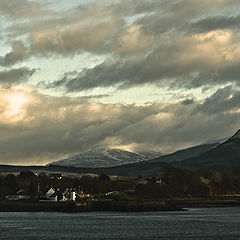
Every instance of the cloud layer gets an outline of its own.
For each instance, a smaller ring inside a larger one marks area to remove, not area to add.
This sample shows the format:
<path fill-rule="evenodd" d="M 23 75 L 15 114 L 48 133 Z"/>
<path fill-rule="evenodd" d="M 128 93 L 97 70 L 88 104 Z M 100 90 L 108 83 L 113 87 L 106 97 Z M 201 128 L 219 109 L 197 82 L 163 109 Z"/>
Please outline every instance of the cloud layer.
<path fill-rule="evenodd" d="M 19 86 L 7 90 L 1 89 L 0 131 L 1 163 L 35 163 L 39 164 L 62 158 L 84 150 L 103 145 L 118 146 L 126 145 L 135 150 L 152 150 L 164 152 L 171 152 L 178 149 L 200 143 L 211 138 L 220 138 L 232 133 L 238 128 L 240 107 L 240 92 L 228 87 L 219 90 L 203 102 L 171 103 L 140 104 L 112 104 L 88 103 L 79 99 L 72 99 L 65 97 L 57 98 L 40 95 L 32 89 Z M 18 106 L 14 101 L 19 102 Z"/>
<path fill-rule="evenodd" d="M 63 0 L 53 1 L 7 0 L 0 0 L 0 26 L 1 32 L 0 39 L 2 46 L 0 53 L 0 163 L 44 163 L 62 158 L 99 145 L 128 146 L 134 150 L 153 150 L 163 152 L 170 152 L 185 147 L 204 142 L 205 140 L 229 136 L 239 128 L 240 98 L 239 78 L 240 74 L 239 12 L 240 0 L 204 0 L 200 1 L 186 0 L 147 0 L 91 1 L 80 1 L 77 7 Z M 178 90 L 186 99 L 173 98 L 169 101 L 152 101 L 150 94 L 148 103 L 124 103 L 126 90 L 140 87 L 156 88 L 160 96 L 165 90 L 172 91 Z M 122 92 L 122 103 L 103 104 L 100 100 L 109 96 L 113 99 L 116 92 Z M 88 53 L 89 59 L 81 57 Z M 95 56 L 102 60 L 94 61 Z M 42 93 L 48 91 L 49 96 Z M 113 92 L 108 92 L 109 87 Z"/>
<path fill-rule="evenodd" d="M 10 86 L 16 84 L 27 82 L 28 78 L 32 76 L 36 70 L 34 69 L 29 69 L 25 67 L 21 67 L 23 68 L 19 68 L 13 69 L 0 71 L 0 84 L 4 85 L 5 86 Z"/>
<path fill-rule="evenodd" d="M 32 32 L 30 39 L 32 53 L 46 55 L 58 54 L 67 55 L 72 55 L 86 51 L 95 54 L 108 54 L 108 58 L 102 63 L 92 68 L 66 73 L 54 83 L 48 84 L 48 88 L 64 87 L 67 92 L 77 92 L 102 87 L 126 88 L 148 84 L 182 88 L 193 88 L 217 85 L 223 85 L 230 82 L 239 83 L 238 67 L 240 62 L 239 55 L 240 50 L 238 24 L 238 14 L 229 17 L 229 11 L 240 5 L 237 1 L 206 1 L 197 2 L 182 0 L 169 2 L 163 1 L 154 2 L 150 1 L 131 2 L 121 1 L 117 3 L 103 5 L 98 4 L 88 5 L 84 8 L 73 10 L 74 14 L 79 13 L 79 23 L 73 16 L 64 30 L 58 27 Z M 96 16 L 97 20 L 89 15 L 97 9 L 101 12 Z"/>

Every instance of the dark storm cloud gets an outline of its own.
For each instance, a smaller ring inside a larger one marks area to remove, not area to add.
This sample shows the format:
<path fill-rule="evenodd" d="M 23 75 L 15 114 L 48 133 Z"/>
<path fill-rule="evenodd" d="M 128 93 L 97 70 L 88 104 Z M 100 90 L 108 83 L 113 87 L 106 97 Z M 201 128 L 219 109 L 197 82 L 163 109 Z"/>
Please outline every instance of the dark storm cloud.
<path fill-rule="evenodd" d="M 46 87 L 53 88 L 63 86 L 70 92 L 85 90 L 97 87 L 102 87 L 115 86 L 120 83 L 120 87 L 123 88 L 125 83 L 129 83 L 134 85 L 134 81 L 144 81 L 139 78 L 138 72 L 139 66 L 136 62 L 136 60 L 125 62 L 120 62 L 113 59 L 109 59 L 103 63 L 92 69 L 86 69 L 82 72 L 70 72 L 65 74 L 62 79 L 56 82 L 50 84 Z"/>
<path fill-rule="evenodd" d="M 221 13 L 240 3 L 236 1 L 219 1 L 221 0 L 196 2 L 185 0 L 172 2 L 160 1 L 154 4 L 151 2 L 146 10 L 148 13 L 137 19 L 129 26 L 120 26 L 109 39 L 109 34 L 104 36 L 104 40 L 105 44 L 100 48 L 106 53 L 111 53 L 112 57 L 108 58 L 102 63 L 90 69 L 85 69 L 82 71 L 66 72 L 62 78 L 49 85 L 50 88 L 63 87 L 69 92 L 81 91 L 91 89 L 98 87 L 109 87 L 126 88 L 148 84 L 156 84 L 159 86 L 167 86 L 170 88 L 185 88 L 187 89 L 210 86 L 239 81 L 239 72 L 238 68 L 239 62 L 238 51 L 240 48 L 238 41 L 238 32 L 231 31 L 231 27 L 237 25 L 239 16 L 231 17 L 222 15 L 210 18 L 203 19 L 203 9 L 206 15 L 217 11 L 221 8 Z M 94 48 L 81 45 L 81 41 L 77 41 L 76 44 L 70 44 L 78 49 L 87 49 L 91 51 L 99 52 L 99 43 L 94 44 Z M 123 12 L 130 14 L 129 9 L 125 5 L 125 1 L 122 1 L 119 13 L 123 16 Z M 201 34 L 192 32 L 193 27 L 200 28 L 205 26 L 210 26 Z M 130 4 L 136 12 L 141 12 L 136 4 L 130 1 Z M 68 41 L 63 41 L 61 36 L 59 40 L 54 42 L 63 44 Z M 112 12 L 115 7 L 108 5 L 108 11 Z M 71 31 L 73 40 L 75 35 L 74 31 Z M 66 39 L 70 36 L 66 31 L 65 33 Z M 225 30 L 217 31 L 212 31 L 220 28 Z M 58 49 L 67 49 L 63 46 Z M 204 20 L 197 20 L 195 20 L 200 18 Z M 37 42 L 36 46 L 40 46 Z M 51 49 L 55 49 L 54 45 Z"/>
<path fill-rule="evenodd" d="M 87 52 L 109 56 L 104 62 L 92 68 L 81 71 L 66 72 L 63 77 L 48 86 L 53 88 L 62 87 L 69 92 L 86 90 L 98 87 L 108 87 L 127 88 L 147 84 L 155 84 L 172 88 L 185 88 L 190 89 L 209 85 L 224 84 L 230 82 L 237 82 L 239 74 L 237 67 L 240 61 L 238 52 L 240 45 L 237 40 L 239 32 L 230 30 L 238 25 L 239 15 L 231 16 L 226 15 L 233 7 L 237 7 L 240 2 L 232 0 L 194 1 L 187 0 L 175 1 L 127 1 L 123 0 L 118 2 L 93 3 L 64 11 L 60 14 L 55 12 L 49 13 L 48 17 L 40 20 L 36 17 L 35 21 L 24 24 L 10 27 L 10 31 L 27 36 L 28 48 L 24 47 L 21 42 L 14 42 L 11 52 L 0 58 L 0 64 L 10 66 L 31 56 L 42 57 L 50 57 L 61 56 L 68 57 Z M 35 6 L 33 3 L 22 0 L 22 7 L 28 8 Z M 4 1 L 3 7 L 7 8 L 8 4 Z M 195 27 L 200 31 L 194 32 Z M 10 4 L 16 4 L 15 0 Z M 214 17 L 206 17 L 214 14 Z M 217 71 L 218 76 L 214 75 Z"/>
<path fill-rule="evenodd" d="M 188 99 L 188 98 L 184 100 L 181 102 L 183 105 L 188 105 L 193 104 L 195 100 L 193 99 Z"/>
<path fill-rule="evenodd" d="M 5 66 L 11 66 L 15 64 L 24 60 L 27 56 L 27 50 L 21 41 L 14 41 L 12 45 L 12 51 L 8 53 L 3 57 L 0 57 L 0 65 Z"/>
<path fill-rule="evenodd" d="M 93 95 L 83 96 L 79 97 L 80 99 L 84 101 L 85 99 L 85 101 L 94 100 L 105 98 L 113 96 L 109 94 L 99 94 L 97 95 Z"/>
<path fill-rule="evenodd" d="M 233 58 L 226 62 L 224 55 L 214 49 L 219 45 L 220 48 L 226 47 L 218 43 L 218 40 L 212 40 L 205 45 L 205 41 L 202 45 L 196 45 L 198 40 L 190 38 L 188 39 L 182 39 L 178 40 L 169 46 L 163 45 L 146 56 L 131 57 L 125 58 L 112 57 L 107 59 L 102 63 L 93 68 L 84 70 L 80 72 L 77 71 L 65 73 L 61 79 L 47 86 L 50 88 L 61 87 L 65 87 L 68 92 L 81 91 L 91 89 L 98 87 L 105 87 L 114 86 L 120 88 L 127 88 L 135 86 L 140 86 L 146 84 L 157 84 L 171 88 L 184 88 L 189 89 L 209 85 L 222 84 L 233 81 L 238 83 L 239 77 L 238 59 Z"/>
<path fill-rule="evenodd" d="M 34 74 L 36 70 L 34 69 L 30 69 L 23 67 L 21 68 L 13 69 L 0 71 L 0 84 L 5 84 L 9 85 L 13 84 L 22 83 L 26 82 L 29 78 L 30 77 Z"/>
<path fill-rule="evenodd" d="M 204 104 L 200 104 L 196 107 L 195 111 L 198 112 L 200 111 L 209 114 L 218 114 L 223 113 L 221 114 L 227 113 L 227 115 L 229 111 L 238 110 L 240 109 L 240 91 L 238 90 L 234 90 L 233 86 L 229 86 L 218 90 L 210 97 L 205 99 L 203 103 Z"/>
<path fill-rule="evenodd" d="M 191 24 L 190 27 L 194 30 L 198 32 L 206 32 L 218 29 L 230 29 L 235 28 L 239 29 L 240 25 L 240 15 L 236 15 L 238 16 L 227 17 L 229 16 L 218 16 L 205 18 Z"/>

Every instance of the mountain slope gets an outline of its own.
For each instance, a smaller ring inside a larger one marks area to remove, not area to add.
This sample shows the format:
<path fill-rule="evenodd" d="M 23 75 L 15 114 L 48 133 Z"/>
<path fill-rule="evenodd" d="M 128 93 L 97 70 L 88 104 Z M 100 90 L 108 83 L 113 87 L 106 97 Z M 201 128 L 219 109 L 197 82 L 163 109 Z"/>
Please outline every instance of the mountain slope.
<path fill-rule="evenodd" d="M 150 152 L 144 152 L 140 153 L 132 152 L 115 148 L 96 148 L 98 149 L 89 150 L 82 153 L 74 156 L 70 158 L 65 159 L 50 163 L 51 165 L 66 166 L 78 167 L 93 168 L 110 167 L 122 165 L 132 163 L 144 161 L 155 158 L 160 156 L 160 153 Z"/>
<path fill-rule="evenodd" d="M 238 130 L 233 136 L 226 141 L 220 144 L 214 148 L 210 150 L 195 157 L 190 158 L 177 163 L 176 161 L 174 164 L 176 166 L 183 167 L 191 169 L 210 168 L 215 169 L 221 171 L 230 171 L 240 167 L 240 130 Z"/>
<path fill-rule="evenodd" d="M 146 161 L 140 161 L 132 163 L 124 164 L 118 166 L 114 166 L 108 167 L 109 166 L 101 167 L 95 167 L 91 166 L 87 168 L 86 167 L 79 169 L 78 167 L 78 171 L 88 173 L 104 173 L 112 175 L 135 176 L 140 176 L 138 175 L 147 176 L 153 176 L 160 172 L 164 166 L 176 163 L 173 161 L 179 161 L 194 157 L 211 149 L 217 146 L 220 143 L 216 142 L 218 143 L 206 144 L 197 146 L 177 151 L 177 152 L 150 160 Z M 52 167 L 57 167 L 59 161 L 52 164 L 48 166 Z M 64 166 L 66 167 L 65 163 L 63 163 L 62 167 Z"/>
<path fill-rule="evenodd" d="M 153 176 L 161 172 L 162 168 L 167 165 L 195 170 L 205 168 L 213 169 L 218 170 L 222 172 L 227 171 L 231 171 L 240 168 L 240 130 L 226 141 L 222 143 L 207 144 L 194 147 L 188 149 L 184 149 L 176 152 L 172 154 L 166 155 L 159 158 L 147 161 L 124 165 L 116 167 L 100 169 L 104 172 L 111 174 L 119 175 L 136 176 L 140 175 L 145 176 Z"/>
<path fill-rule="evenodd" d="M 171 154 L 161 156 L 161 157 L 150 160 L 148 161 L 151 162 L 163 162 L 168 163 L 176 161 L 181 161 L 185 159 L 191 158 L 197 156 L 202 153 L 206 152 L 214 148 L 221 143 L 217 142 L 216 143 L 206 144 L 204 144 L 188 148 L 177 151 Z"/>

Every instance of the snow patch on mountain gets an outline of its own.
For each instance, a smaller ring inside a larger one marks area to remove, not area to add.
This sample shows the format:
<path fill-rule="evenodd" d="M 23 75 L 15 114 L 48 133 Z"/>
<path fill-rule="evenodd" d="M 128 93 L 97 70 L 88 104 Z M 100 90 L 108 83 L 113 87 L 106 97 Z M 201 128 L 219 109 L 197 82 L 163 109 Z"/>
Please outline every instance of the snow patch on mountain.
<path fill-rule="evenodd" d="M 156 158 L 161 156 L 161 154 L 156 152 L 132 152 L 125 150 L 114 148 L 99 148 L 97 149 L 89 150 L 69 158 L 50 163 L 49 165 L 69 166 L 78 167 L 92 167 L 92 168 L 117 166 L 125 164 L 133 163 L 143 161 L 145 161 Z"/>

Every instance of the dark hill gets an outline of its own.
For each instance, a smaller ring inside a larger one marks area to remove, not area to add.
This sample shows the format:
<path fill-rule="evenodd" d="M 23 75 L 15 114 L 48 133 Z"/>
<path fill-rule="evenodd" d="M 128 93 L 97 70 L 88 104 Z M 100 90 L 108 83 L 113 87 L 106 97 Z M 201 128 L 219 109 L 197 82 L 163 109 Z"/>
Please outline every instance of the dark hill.
<path fill-rule="evenodd" d="M 218 170 L 222 172 L 227 171 L 231 171 L 237 168 L 240 168 L 240 130 L 238 130 L 233 136 L 226 141 L 212 149 L 195 157 L 192 157 L 188 159 L 184 160 L 180 162 L 174 162 L 173 164 L 178 167 L 182 167 L 195 170 L 197 169 L 204 168 L 214 169 Z"/>
<path fill-rule="evenodd" d="M 208 151 L 220 144 L 219 142 L 215 142 L 217 143 L 205 144 L 204 144 L 188 148 L 177 151 L 171 154 L 165 155 L 148 161 L 148 163 L 151 162 L 151 163 L 158 162 L 163 162 L 168 163 L 176 161 L 181 161 L 190 158 L 198 156 L 198 155 Z"/>

